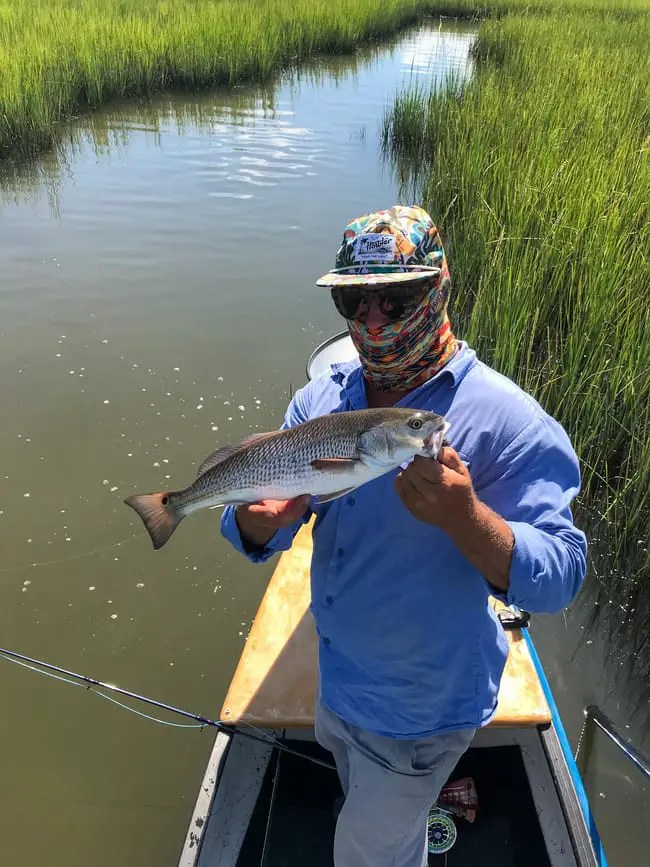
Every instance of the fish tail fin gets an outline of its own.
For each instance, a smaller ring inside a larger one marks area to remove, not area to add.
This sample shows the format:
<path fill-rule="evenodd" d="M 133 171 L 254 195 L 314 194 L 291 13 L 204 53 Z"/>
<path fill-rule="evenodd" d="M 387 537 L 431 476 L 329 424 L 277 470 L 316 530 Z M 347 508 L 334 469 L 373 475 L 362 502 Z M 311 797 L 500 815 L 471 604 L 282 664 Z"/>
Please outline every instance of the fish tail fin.
<path fill-rule="evenodd" d="M 143 522 L 150 536 L 156 550 L 162 547 L 169 539 L 184 516 L 174 509 L 169 500 L 169 495 L 165 493 L 152 493 L 150 494 L 133 495 L 125 499 L 125 503 L 135 510 Z"/>

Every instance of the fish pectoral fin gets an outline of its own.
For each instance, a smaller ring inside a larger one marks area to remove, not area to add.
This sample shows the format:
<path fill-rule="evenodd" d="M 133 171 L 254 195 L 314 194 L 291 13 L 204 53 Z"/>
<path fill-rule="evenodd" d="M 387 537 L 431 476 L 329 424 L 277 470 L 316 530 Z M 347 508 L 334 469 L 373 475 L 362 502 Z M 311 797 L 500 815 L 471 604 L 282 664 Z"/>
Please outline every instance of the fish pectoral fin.
<path fill-rule="evenodd" d="M 313 498 L 314 505 L 320 505 L 328 502 L 343 496 L 356 489 L 355 487 L 351 487 L 327 494 L 317 496 Z"/>
<path fill-rule="evenodd" d="M 240 449 L 240 445 L 226 445 L 211 453 L 203 462 L 200 466 L 197 472 L 197 478 L 236 452 Z"/>
<path fill-rule="evenodd" d="M 328 458 L 326 459 L 316 459 L 311 462 L 311 466 L 317 470 L 333 472 L 346 472 L 358 466 L 362 462 L 358 459 L 350 458 Z"/>

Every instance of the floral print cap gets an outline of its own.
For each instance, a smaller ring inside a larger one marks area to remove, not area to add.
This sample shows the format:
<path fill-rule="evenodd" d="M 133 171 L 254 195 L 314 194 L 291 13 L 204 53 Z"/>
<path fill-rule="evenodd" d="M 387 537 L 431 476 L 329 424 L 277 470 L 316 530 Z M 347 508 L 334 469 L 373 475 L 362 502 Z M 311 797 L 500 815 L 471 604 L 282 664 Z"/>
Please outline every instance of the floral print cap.
<path fill-rule="evenodd" d="M 428 213 L 418 206 L 395 205 L 389 209 L 362 216 L 351 221 L 345 228 L 342 242 L 337 252 L 335 267 L 317 281 L 317 285 L 330 287 L 350 285 L 354 286 L 393 283 L 407 283 L 430 279 L 432 275 L 447 271 L 445 254 L 438 230 Z"/>

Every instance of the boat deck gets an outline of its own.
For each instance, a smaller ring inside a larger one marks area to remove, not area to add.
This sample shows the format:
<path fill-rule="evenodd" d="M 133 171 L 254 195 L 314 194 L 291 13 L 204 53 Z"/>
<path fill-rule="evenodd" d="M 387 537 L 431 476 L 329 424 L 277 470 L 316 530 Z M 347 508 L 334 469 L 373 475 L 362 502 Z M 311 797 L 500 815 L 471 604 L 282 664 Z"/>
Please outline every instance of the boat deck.
<path fill-rule="evenodd" d="M 547 867 L 551 864 L 540 828 L 520 751 L 515 745 L 468 750 L 451 777 L 473 776 L 479 793 L 479 816 L 474 824 L 461 819 L 456 820 L 458 838 L 452 849 L 444 855 L 430 857 L 430 864 L 457 867 L 476 865 L 483 867 Z M 263 863 L 265 867 L 331 867 L 335 822 L 332 805 L 341 792 L 335 772 L 312 764 L 305 774 L 304 760 L 282 753 L 276 766 L 276 756 L 270 763 L 236 867 L 249 867 Z M 317 745 L 300 741 L 293 744 L 296 748 L 327 760 L 332 758 Z M 270 810 L 274 778 L 277 774 L 274 808 Z"/>
<path fill-rule="evenodd" d="M 228 723 L 245 723 L 277 729 L 313 726 L 317 683 L 317 635 L 309 608 L 310 600 L 309 572 L 312 550 L 311 523 L 300 528 L 290 551 L 282 554 L 260 606 L 222 708 L 221 719 Z M 551 722 L 551 714 L 521 630 L 512 630 L 507 633 L 510 645 L 509 654 L 498 697 L 498 708 L 490 726 L 535 726 Z"/>

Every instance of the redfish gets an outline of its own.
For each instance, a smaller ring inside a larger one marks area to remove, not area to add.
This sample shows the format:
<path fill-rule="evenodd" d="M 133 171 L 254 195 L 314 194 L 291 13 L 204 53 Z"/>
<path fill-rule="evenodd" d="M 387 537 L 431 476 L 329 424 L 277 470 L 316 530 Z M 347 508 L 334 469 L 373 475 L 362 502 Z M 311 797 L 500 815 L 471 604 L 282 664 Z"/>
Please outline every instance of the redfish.
<path fill-rule="evenodd" d="M 417 454 L 437 458 L 449 426 L 443 417 L 434 413 L 406 408 L 381 408 L 336 413 L 312 419 L 288 429 L 251 435 L 237 445 L 227 445 L 214 452 L 200 466 L 196 480 L 189 487 L 176 491 L 134 495 L 124 501 L 141 516 L 156 550 L 165 544 L 183 518 L 198 510 L 231 504 L 253 503 L 268 499 L 287 500 L 306 494 L 314 497 L 316 504 L 328 502 L 398 467 Z"/>

